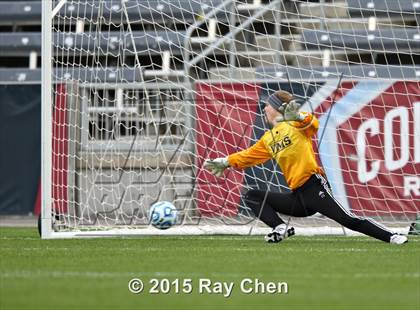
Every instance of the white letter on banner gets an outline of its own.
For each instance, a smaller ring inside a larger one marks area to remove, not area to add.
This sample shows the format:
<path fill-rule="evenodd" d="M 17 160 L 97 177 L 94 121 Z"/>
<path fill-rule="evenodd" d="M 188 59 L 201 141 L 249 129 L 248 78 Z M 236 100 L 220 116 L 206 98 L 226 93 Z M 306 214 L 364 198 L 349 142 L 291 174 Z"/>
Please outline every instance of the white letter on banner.
<path fill-rule="evenodd" d="M 362 125 L 358 128 L 357 135 L 357 144 L 358 166 L 358 176 L 359 182 L 364 183 L 369 181 L 373 179 L 377 176 L 379 169 L 380 164 L 378 160 L 372 161 L 371 170 L 367 172 L 366 151 L 366 141 L 365 139 L 367 130 L 370 129 L 370 136 L 373 136 L 379 133 L 379 124 L 378 119 L 372 118 L 361 124 Z"/>
<path fill-rule="evenodd" d="M 416 196 L 419 196 L 420 194 L 420 177 L 418 176 L 404 176 L 404 196 L 409 196 L 412 194 L 411 193 Z"/>
<path fill-rule="evenodd" d="M 414 105 L 414 139 L 415 159 L 415 163 L 419 163 L 420 161 L 420 102 L 415 102 Z"/>
<path fill-rule="evenodd" d="M 392 171 L 400 168 L 405 166 L 409 159 L 409 121 L 408 112 L 407 108 L 403 107 L 398 107 L 388 112 L 384 120 L 384 129 L 385 151 L 385 166 L 388 170 Z M 393 132 L 393 120 L 399 117 L 400 149 L 399 159 L 395 160 L 393 155 L 394 151 L 393 141 L 394 137 Z"/>

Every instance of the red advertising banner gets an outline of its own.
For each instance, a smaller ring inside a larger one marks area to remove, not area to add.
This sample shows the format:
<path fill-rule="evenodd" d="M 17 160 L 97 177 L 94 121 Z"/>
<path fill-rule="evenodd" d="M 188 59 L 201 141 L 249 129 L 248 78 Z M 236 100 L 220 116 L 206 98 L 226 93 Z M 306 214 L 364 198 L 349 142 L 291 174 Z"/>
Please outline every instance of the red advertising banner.
<path fill-rule="evenodd" d="M 420 211 L 420 82 L 404 82 L 393 82 L 387 88 L 365 104 L 349 118 L 338 126 L 337 133 L 339 140 L 339 149 L 340 167 L 345 186 L 345 190 L 349 205 L 356 214 L 375 216 L 393 215 L 413 216 Z"/>
<path fill-rule="evenodd" d="M 305 93 L 315 104 L 311 108 L 320 121 L 320 128 L 317 136 L 319 161 L 323 165 L 336 197 L 345 207 L 357 214 L 382 217 L 413 217 L 420 212 L 420 85 L 419 81 L 363 80 L 363 81 L 344 81 L 337 90 L 333 82 L 321 83 L 309 93 Z M 268 84 L 261 88 L 257 85 L 241 84 L 198 84 L 196 100 L 197 124 L 196 146 L 198 171 L 196 194 L 200 212 L 210 215 L 215 214 L 232 215 L 236 214 L 244 177 L 244 172 L 228 169 L 222 178 L 216 178 L 201 168 L 203 161 L 207 158 L 221 157 L 249 146 L 260 90 L 275 89 L 283 86 L 287 89 L 288 85 Z"/>
<path fill-rule="evenodd" d="M 59 84 L 54 87 L 56 92 L 52 116 L 53 118 L 52 131 L 52 194 L 53 204 L 52 209 L 61 214 L 67 213 L 68 205 L 68 156 L 68 132 L 69 128 L 67 112 L 66 87 L 64 84 Z M 34 213 L 38 216 L 41 212 L 41 182 L 40 182 L 34 208 Z"/>
<path fill-rule="evenodd" d="M 205 215 L 218 215 L 233 216 L 237 213 L 244 176 L 244 171 L 230 169 L 220 178 L 216 178 L 202 167 L 204 160 L 208 158 L 224 157 L 231 153 L 241 150 L 248 147 L 258 104 L 259 92 L 259 86 L 254 84 L 224 83 L 210 84 L 198 83 L 196 87 L 196 114 L 197 118 L 196 129 L 196 148 L 197 160 L 196 164 L 199 168 L 196 179 L 197 181 L 196 194 L 199 211 Z"/>

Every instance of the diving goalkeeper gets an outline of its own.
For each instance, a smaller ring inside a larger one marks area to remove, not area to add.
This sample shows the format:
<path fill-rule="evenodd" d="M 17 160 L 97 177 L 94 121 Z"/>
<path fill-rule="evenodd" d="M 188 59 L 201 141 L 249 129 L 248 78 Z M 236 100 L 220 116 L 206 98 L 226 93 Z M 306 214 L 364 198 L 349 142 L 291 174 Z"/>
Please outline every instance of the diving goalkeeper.
<path fill-rule="evenodd" d="M 406 236 L 394 233 L 370 219 L 356 216 L 341 206 L 339 202 L 333 197 L 331 189 L 324 175 L 322 168 L 318 166 L 313 149 L 311 138 L 317 132 L 319 123 L 315 116 L 309 113 L 298 111 L 300 106 L 289 92 L 283 91 L 278 91 L 268 97 L 264 110 L 267 123 L 272 127 L 253 145 L 247 149 L 230 155 L 224 158 L 208 159 L 204 162 L 204 167 L 217 177 L 221 176 L 226 168 L 231 167 L 238 169 L 242 169 L 263 163 L 270 159 L 274 158 L 281 169 L 288 185 L 292 191 L 291 193 L 283 193 L 253 189 L 249 190 L 245 195 L 245 202 L 259 219 L 272 228 L 272 231 L 265 236 L 266 242 L 277 243 L 294 234 L 294 228 L 287 226 L 278 213 L 296 217 L 303 217 L 310 216 L 318 212 L 346 227 L 389 243 L 402 244 L 408 241 Z"/>

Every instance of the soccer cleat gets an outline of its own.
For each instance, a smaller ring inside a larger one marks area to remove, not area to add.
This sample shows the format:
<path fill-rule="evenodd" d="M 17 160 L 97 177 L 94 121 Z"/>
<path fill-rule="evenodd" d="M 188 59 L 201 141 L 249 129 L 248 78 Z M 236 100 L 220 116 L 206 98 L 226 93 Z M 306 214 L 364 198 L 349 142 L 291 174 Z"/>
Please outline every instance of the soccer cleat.
<path fill-rule="evenodd" d="M 406 236 L 397 234 L 393 234 L 390 239 L 390 243 L 393 244 L 399 244 L 397 245 L 403 244 L 408 242 L 408 238 Z"/>
<path fill-rule="evenodd" d="M 284 224 L 280 224 L 264 237 L 265 241 L 269 243 L 277 243 L 295 234 L 295 231 L 293 227 L 289 227 L 289 228 Z"/>

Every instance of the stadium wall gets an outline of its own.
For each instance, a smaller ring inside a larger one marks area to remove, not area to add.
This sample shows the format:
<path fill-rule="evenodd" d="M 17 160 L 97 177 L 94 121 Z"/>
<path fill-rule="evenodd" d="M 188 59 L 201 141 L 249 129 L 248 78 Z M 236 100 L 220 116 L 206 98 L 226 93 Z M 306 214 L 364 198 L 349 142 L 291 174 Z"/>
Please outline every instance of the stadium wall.
<path fill-rule="evenodd" d="M 0 214 L 28 214 L 33 212 L 34 204 L 36 198 L 38 183 L 40 178 L 41 132 L 41 108 L 40 85 L 0 85 L 0 96 L 1 100 L 0 109 L 0 155 Z"/>

